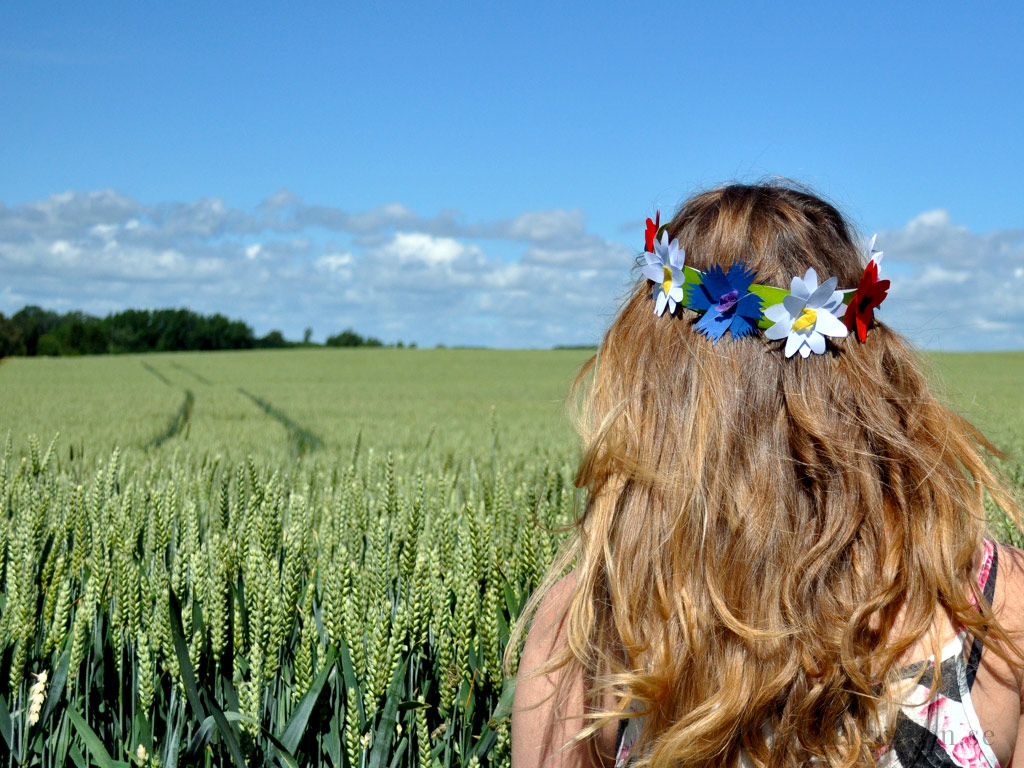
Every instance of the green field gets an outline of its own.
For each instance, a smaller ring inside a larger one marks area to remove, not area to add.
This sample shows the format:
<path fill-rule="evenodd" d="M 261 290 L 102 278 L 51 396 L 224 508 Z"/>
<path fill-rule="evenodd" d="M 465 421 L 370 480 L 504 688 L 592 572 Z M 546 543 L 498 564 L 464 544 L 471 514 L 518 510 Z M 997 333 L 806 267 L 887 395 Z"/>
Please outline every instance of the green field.
<path fill-rule="evenodd" d="M 141 744 L 149 764 L 272 760 L 282 764 L 445 766 L 508 761 L 508 722 L 496 714 L 505 686 L 498 663 L 510 623 L 550 559 L 578 498 L 571 484 L 576 443 L 562 411 L 566 391 L 586 353 L 371 349 L 286 351 L 9 360 L 0 363 L 0 409 L 11 438 L 0 471 L 5 516 L 0 517 L 0 550 L 7 552 L 0 617 L 0 668 L 11 670 L 0 698 L 0 737 L 19 763 L 96 760 L 135 761 Z M 49 674 L 46 704 L 30 724 L 32 673 Z"/>
<path fill-rule="evenodd" d="M 305 350 L 6 360 L 0 363 L 0 412 L 9 438 L 0 466 L 0 587 L 0 670 L 10 670 L 0 686 L 0 755 L 9 750 L 12 765 L 227 764 L 267 760 L 280 765 L 399 766 L 507 765 L 509 689 L 498 666 L 510 625 L 550 560 L 581 498 L 571 485 L 578 446 L 564 414 L 564 395 L 587 352 L 377 349 Z M 937 385 L 947 399 L 1011 453 L 1005 467 L 1020 488 L 1024 425 L 1019 391 L 1024 380 L 1024 353 L 929 356 Z M 42 671 L 49 679 L 33 712 L 32 685 Z"/>
<path fill-rule="evenodd" d="M 219 454 L 231 461 L 252 457 L 278 463 L 310 452 L 326 457 L 350 452 L 360 435 L 363 445 L 401 454 L 453 452 L 461 456 L 478 456 L 490 449 L 495 421 L 504 440 L 515 447 L 572 453 L 572 435 L 562 415 L 565 394 L 586 353 L 578 351 L 412 350 L 381 349 L 295 350 L 165 354 L 133 356 L 7 360 L 0 367 L 3 384 L 0 401 L 6 429 L 19 438 L 36 433 L 44 442 L 59 432 L 61 448 L 75 446 L 105 458 L 113 447 L 151 455 L 184 452 L 196 457 Z M 169 429 L 191 395 L 190 416 L 179 432 L 169 437 Z"/>
<path fill-rule="evenodd" d="M 1012 453 L 1011 461 L 1019 466 L 1024 456 L 1024 351 L 981 354 L 933 354 L 929 358 L 934 370 L 937 392 L 960 413 L 977 426 L 1001 449 Z"/>

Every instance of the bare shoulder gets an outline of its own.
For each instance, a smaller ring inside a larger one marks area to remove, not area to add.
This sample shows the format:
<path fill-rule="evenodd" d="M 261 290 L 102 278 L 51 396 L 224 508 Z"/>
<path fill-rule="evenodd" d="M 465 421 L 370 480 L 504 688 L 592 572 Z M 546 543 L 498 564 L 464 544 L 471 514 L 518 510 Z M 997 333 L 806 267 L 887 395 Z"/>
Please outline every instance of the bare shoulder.
<path fill-rule="evenodd" d="M 563 655 L 568 647 L 566 615 L 576 584 L 576 574 L 570 573 L 552 586 L 542 600 L 534 616 L 519 663 L 512 719 L 512 768 L 543 765 L 547 768 L 595 768 L 601 764 L 595 758 L 587 744 L 573 741 L 583 725 L 584 699 L 584 685 L 582 679 L 564 679 L 565 667 L 555 668 L 539 674 L 546 663 Z M 608 745 L 600 743 L 603 752 Z M 611 748 L 615 748 L 613 732 Z"/>
<path fill-rule="evenodd" d="M 1002 628 L 1016 646 L 1017 653 L 1011 648 L 1006 648 L 1011 661 L 1009 665 L 990 656 L 989 662 L 1002 668 L 1014 685 L 1021 704 L 1021 712 L 1024 717 L 1024 551 L 1008 544 L 998 543 L 998 567 L 993 600 L 993 610 Z"/>
<path fill-rule="evenodd" d="M 998 547 L 998 567 L 993 604 L 993 609 L 1000 624 L 1020 651 L 1024 654 L 1024 551 L 1013 546 L 1000 543 Z M 1016 684 L 1017 706 L 1011 707 L 1012 697 L 1007 701 L 1006 710 L 1007 732 L 1013 734 L 1014 728 L 1008 724 L 1016 718 L 1016 734 L 1000 756 L 1000 762 L 1008 767 L 1022 764 L 1024 757 L 1024 659 L 1014 657 L 1013 650 L 1009 649 L 1011 658 L 1015 663 L 1010 666 L 1007 687 Z M 989 656 L 987 664 L 997 666 L 1005 666 L 999 659 Z M 983 656 L 982 669 L 987 665 Z"/>
<path fill-rule="evenodd" d="M 554 584 L 544 596 L 533 617 L 520 658 L 515 697 L 515 711 L 520 714 L 532 710 L 538 710 L 537 714 L 542 717 L 553 716 L 553 702 L 549 702 L 553 695 L 561 677 L 562 669 L 554 669 L 545 674 L 538 673 L 549 662 L 563 654 L 567 648 L 566 619 L 567 611 L 576 580 L 575 575 L 571 573 Z"/>
<path fill-rule="evenodd" d="M 543 597 L 533 618 L 521 659 L 520 668 L 521 673 L 529 673 L 543 664 L 556 654 L 564 650 L 567 640 L 565 634 L 565 618 L 576 583 L 576 575 L 574 570 L 554 584 Z"/>
<path fill-rule="evenodd" d="M 1014 641 L 1021 645 L 1024 651 L 1024 551 L 1013 546 L 1000 543 L 998 547 L 998 569 L 993 607 L 1000 623 Z"/>

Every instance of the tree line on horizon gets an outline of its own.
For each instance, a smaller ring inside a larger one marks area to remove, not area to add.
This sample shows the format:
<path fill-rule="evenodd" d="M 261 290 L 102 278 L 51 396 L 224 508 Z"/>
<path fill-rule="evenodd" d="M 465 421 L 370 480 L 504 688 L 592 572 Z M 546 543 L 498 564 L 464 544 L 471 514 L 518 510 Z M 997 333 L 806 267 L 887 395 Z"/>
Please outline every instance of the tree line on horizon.
<path fill-rule="evenodd" d="M 171 351 L 208 351 L 321 346 L 311 341 L 312 329 L 307 328 L 302 342 L 286 340 L 281 330 L 273 330 L 259 338 L 247 323 L 240 320 L 232 320 L 221 314 L 203 315 L 188 309 L 129 309 L 99 318 L 80 311 L 73 311 L 62 314 L 32 305 L 23 308 L 9 318 L 0 313 L 0 358 L 11 356 L 63 356 Z M 342 347 L 385 347 L 380 339 L 360 335 L 350 328 L 327 338 L 325 346 Z M 400 340 L 395 346 L 402 347 Z"/>

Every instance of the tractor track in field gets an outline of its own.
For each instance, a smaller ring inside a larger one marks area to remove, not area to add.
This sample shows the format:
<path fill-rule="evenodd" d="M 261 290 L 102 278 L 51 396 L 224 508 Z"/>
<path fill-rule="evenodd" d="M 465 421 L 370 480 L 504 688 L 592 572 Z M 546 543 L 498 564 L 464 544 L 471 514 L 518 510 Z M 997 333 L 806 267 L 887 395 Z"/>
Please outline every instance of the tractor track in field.
<path fill-rule="evenodd" d="M 298 424 L 271 403 L 239 386 L 238 391 L 258 406 L 269 416 L 281 423 L 286 429 L 293 444 L 293 449 L 298 456 L 302 456 L 312 451 L 321 449 L 323 445 L 322 439 L 310 430 Z"/>
<path fill-rule="evenodd" d="M 165 384 L 169 386 L 174 386 L 170 380 L 162 373 L 157 369 L 145 361 L 140 361 L 141 366 L 159 379 Z"/>
<path fill-rule="evenodd" d="M 184 432 L 187 437 L 195 400 L 193 390 L 185 390 L 185 398 L 178 410 L 171 418 L 163 432 L 148 443 L 145 448 L 157 448 L 165 442 Z"/>
<path fill-rule="evenodd" d="M 212 385 L 211 381 L 201 374 L 182 364 L 175 362 L 168 363 L 173 367 L 185 373 L 204 385 Z"/>

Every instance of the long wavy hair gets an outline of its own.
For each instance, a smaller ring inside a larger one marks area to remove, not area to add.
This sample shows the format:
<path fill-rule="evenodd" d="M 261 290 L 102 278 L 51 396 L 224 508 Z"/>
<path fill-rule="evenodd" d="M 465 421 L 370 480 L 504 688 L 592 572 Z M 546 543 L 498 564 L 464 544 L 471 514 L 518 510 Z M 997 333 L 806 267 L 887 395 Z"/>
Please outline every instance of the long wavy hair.
<path fill-rule="evenodd" d="M 864 344 L 854 338 L 830 339 L 825 355 L 785 358 L 781 345 L 759 334 L 712 343 L 693 328 L 697 314 L 681 308 L 674 317 L 654 315 L 650 282 L 641 278 L 616 315 L 596 355 L 584 365 L 574 387 L 583 452 L 576 480 L 588 499 L 572 535 L 519 621 L 518 638 L 547 590 L 571 567 L 576 575 L 564 618 L 568 646 L 536 674 L 562 670 L 556 696 L 567 696 L 567 680 L 585 680 L 585 714 L 577 739 L 595 742 L 598 730 L 621 717 L 645 717 L 634 764 L 656 766 L 736 765 L 742 751 L 756 766 L 873 765 L 876 751 L 890 739 L 899 658 L 943 615 L 981 637 L 996 638 L 995 653 L 1024 657 L 993 616 L 974 579 L 976 556 L 986 531 L 986 494 L 1020 526 L 1020 511 L 989 463 L 995 449 L 974 427 L 936 401 L 908 342 L 876 318 Z M 666 226 L 697 270 L 742 261 L 757 272 L 756 282 L 783 287 L 813 266 L 822 280 L 837 275 L 840 286 L 856 287 L 864 266 L 861 248 L 837 208 L 794 185 L 730 185 L 694 196 Z"/>

